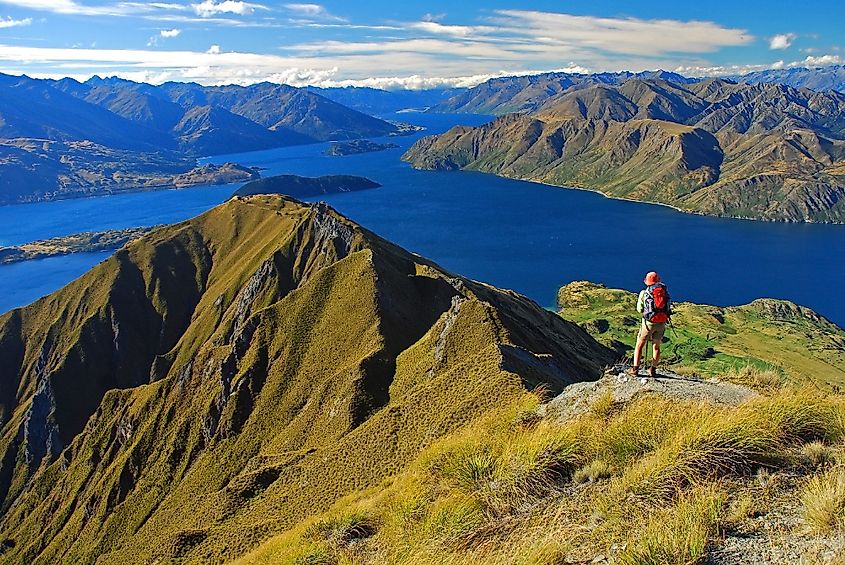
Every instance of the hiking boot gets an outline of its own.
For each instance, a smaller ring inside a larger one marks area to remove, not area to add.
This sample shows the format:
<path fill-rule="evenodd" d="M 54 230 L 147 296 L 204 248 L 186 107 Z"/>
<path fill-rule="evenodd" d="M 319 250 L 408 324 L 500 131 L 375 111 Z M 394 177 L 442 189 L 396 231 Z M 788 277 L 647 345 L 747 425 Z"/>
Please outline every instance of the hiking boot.
<path fill-rule="evenodd" d="M 633 377 L 637 377 L 639 373 L 639 367 L 637 366 L 632 366 L 628 371 L 629 376 Z"/>
<path fill-rule="evenodd" d="M 649 376 L 652 378 L 656 378 L 657 374 L 657 370 L 655 366 L 651 366 L 649 370 Z"/>

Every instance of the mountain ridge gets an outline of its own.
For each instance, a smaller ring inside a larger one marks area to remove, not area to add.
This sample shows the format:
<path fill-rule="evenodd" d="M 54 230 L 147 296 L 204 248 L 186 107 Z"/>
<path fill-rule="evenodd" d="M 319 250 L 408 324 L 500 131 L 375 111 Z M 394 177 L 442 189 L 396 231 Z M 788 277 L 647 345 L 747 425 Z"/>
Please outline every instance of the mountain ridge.
<path fill-rule="evenodd" d="M 170 186 L 172 175 L 191 174 L 200 156 L 261 150 L 331 140 L 403 134 L 406 129 L 346 107 L 305 89 L 267 83 L 251 86 L 205 87 L 192 83 L 168 83 L 158 86 L 115 78 L 103 79 L 96 77 L 82 83 L 72 79 L 46 80 L 0 74 L 0 145 L 11 150 L 0 158 L 0 203 L 11 203 L 45 199 L 73 192 L 76 196 L 108 191 L 142 187 Z"/>
<path fill-rule="evenodd" d="M 135 241 L 61 291 L 0 317 L 0 358 L 5 360 L 0 415 L 0 493 L 3 499 L 0 537 L 7 541 L 4 557 L 13 561 L 98 560 L 104 563 L 153 559 L 222 560 L 232 558 L 344 494 L 376 482 L 400 466 L 433 439 L 473 420 L 493 405 L 542 384 L 556 391 L 575 379 L 596 378 L 612 354 L 581 329 L 519 295 L 458 277 L 365 231 L 322 204 L 306 206 L 281 196 L 237 197 L 195 219 L 155 231 Z"/>
<path fill-rule="evenodd" d="M 421 139 L 402 157 L 417 167 L 429 169 L 470 169 L 556 185 L 593 189 L 614 197 L 667 204 L 684 211 L 714 215 L 772 220 L 819 222 L 845 222 L 845 183 L 842 178 L 845 140 L 845 95 L 834 92 L 822 93 L 779 85 L 742 85 L 718 79 L 678 85 L 661 79 L 631 78 L 617 85 L 600 84 L 567 89 L 546 99 L 531 112 L 506 115 L 476 129 L 455 128 L 439 136 Z"/>

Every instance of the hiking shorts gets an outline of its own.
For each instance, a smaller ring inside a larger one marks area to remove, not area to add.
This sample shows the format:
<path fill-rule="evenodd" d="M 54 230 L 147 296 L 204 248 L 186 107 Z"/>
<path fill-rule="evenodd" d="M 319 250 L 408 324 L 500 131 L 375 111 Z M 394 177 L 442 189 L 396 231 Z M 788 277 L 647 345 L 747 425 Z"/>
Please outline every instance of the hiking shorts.
<path fill-rule="evenodd" d="M 652 323 L 643 319 L 639 333 L 638 338 L 647 341 L 651 341 L 654 343 L 660 343 L 664 336 L 666 323 Z"/>

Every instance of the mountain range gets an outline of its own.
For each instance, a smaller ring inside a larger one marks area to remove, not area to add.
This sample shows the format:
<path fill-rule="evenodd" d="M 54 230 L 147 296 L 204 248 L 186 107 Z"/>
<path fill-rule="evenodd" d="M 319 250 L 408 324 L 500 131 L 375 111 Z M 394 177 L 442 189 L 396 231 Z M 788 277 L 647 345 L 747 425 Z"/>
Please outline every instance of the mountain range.
<path fill-rule="evenodd" d="M 686 211 L 714 215 L 786 221 L 845 222 L 845 95 L 835 91 L 820 92 L 777 84 L 752 85 L 719 79 L 675 82 L 659 78 L 631 77 L 617 84 L 600 82 L 590 76 L 572 85 L 568 76 L 525 77 L 515 90 L 511 81 L 494 93 L 465 93 L 466 101 L 456 111 L 482 100 L 497 100 L 487 111 L 516 111 L 477 128 L 456 127 L 444 134 L 419 140 L 403 157 L 416 167 L 430 169 L 470 169 L 556 185 L 589 188 L 614 197 L 665 203 Z"/>
<path fill-rule="evenodd" d="M 833 90 L 845 92 L 845 65 L 832 65 L 818 68 L 795 67 L 791 68 L 762 70 L 740 75 L 725 77 L 741 82 L 752 84 L 770 83 L 781 84 L 798 88 L 809 88 L 815 90 Z"/>
<path fill-rule="evenodd" d="M 249 86 L 204 87 L 189 83 L 168 83 L 157 86 L 114 78 L 93 78 L 83 83 L 70 79 L 46 80 L 0 75 L 0 184 L 0 202 L 7 203 L 136 188 L 179 185 L 172 176 L 191 172 L 198 156 L 249 151 L 331 140 L 401 134 L 401 128 L 344 106 L 308 90 L 268 83 Z M 242 176 L 229 182 L 250 179 Z"/>
<path fill-rule="evenodd" d="M 350 108 L 372 115 L 380 115 L 399 112 L 407 109 L 422 110 L 435 107 L 454 96 L 464 92 L 466 88 L 439 88 L 415 90 L 384 90 L 375 88 L 346 86 L 348 87 L 306 87 L 311 91 Z"/>
<path fill-rule="evenodd" d="M 755 84 L 781 84 L 797 88 L 807 88 L 818 91 L 845 91 L 845 66 L 835 65 L 825 67 L 813 68 L 799 67 L 784 69 L 773 69 L 720 77 L 688 77 L 675 72 L 663 70 L 635 72 L 628 71 L 596 73 L 578 73 L 556 72 L 504 77 L 490 79 L 472 88 L 454 91 L 449 98 L 432 107 L 433 111 L 442 112 L 503 114 L 507 113 L 535 111 L 548 99 L 566 90 L 604 84 L 609 85 L 618 85 L 630 79 L 658 79 L 682 85 L 718 78 L 738 83 Z"/>

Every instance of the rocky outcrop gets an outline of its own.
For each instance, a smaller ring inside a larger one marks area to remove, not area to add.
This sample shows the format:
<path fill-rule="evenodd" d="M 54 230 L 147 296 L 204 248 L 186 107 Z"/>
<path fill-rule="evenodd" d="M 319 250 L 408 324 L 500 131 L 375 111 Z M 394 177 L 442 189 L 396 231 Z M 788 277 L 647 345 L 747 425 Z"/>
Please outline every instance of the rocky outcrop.
<path fill-rule="evenodd" d="M 706 380 L 698 378 L 682 376 L 666 370 L 660 370 L 656 378 L 639 377 L 635 378 L 628 375 L 624 367 L 619 366 L 610 371 L 597 381 L 576 383 L 570 385 L 559 395 L 541 407 L 541 414 L 558 422 L 566 422 L 588 412 L 600 400 L 609 399 L 609 410 L 621 409 L 626 405 L 644 396 L 656 396 L 679 401 L 700 402 L 723 406 L 736 406 L 759 395 L 748 387 L 715 379 Z"/>

